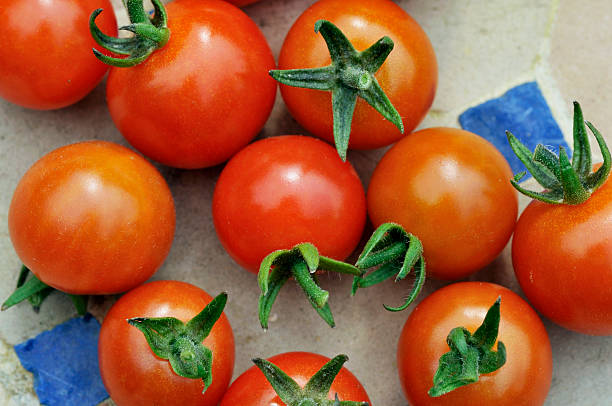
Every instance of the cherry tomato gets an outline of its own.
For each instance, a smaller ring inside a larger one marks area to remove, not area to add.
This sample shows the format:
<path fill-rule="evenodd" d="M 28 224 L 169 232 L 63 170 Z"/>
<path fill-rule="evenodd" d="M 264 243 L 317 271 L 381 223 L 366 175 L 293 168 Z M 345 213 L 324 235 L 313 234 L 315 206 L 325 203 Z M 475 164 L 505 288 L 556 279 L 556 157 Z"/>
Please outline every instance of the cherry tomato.
<path fill-rule="evenodd" d="M 94 9 L 100 7 L 110 10 L 105 17 L 100 19 L 100 28 L 109 35 L 115 35 L 117 28 L 111 5 L 108 0 L 1 0 L 0 5 L 0 37 L 2 41 L 0 48 L 0 97 L 27 108 L 45 110 L 62 108 L 78 101 L 88 94 L 102 79 L 108 68 L 93 56 L 91 49 L 95 44 L 88 30 L 89 16 Z"/>
<path fill-rule="evenodd" d="M 512 256 L 515 273 L 523 291 L 533 306 L 545 316 L 564 327 L 582 333 L 596 335 L 612 335 L 612 294 L 609 288 L 612 284 L 612 223 L 606 219 L 612 218 L 612 183 L 608 179 L 587 201 L 579 205 L 553 205 L 535 200 L 530 203 L 519 218 L 513 239 Z"/>
<path fill-rule="evenodd" d="M 234 365 L 234 339 L 232 330 L 227 318 L 223 313 L 202 344 L 212 351 L 212 383 L 203 394 L 204 385 L 202 380 L 182 377 L 173 372 L 169 362 L 156 356 L 151 349 L 143 333 L 125 320 L 136 317 L 174 317 L 186 323 L 199 313 L 212 299 L 205 291 L 191 284 L 175 281 L 155 281 L 141 286 L 127 293 L 116 302 L 105 317 L 100 333 L 98 349 L 100 369 L 103 382 L 113 401 L 119 406 L 146 405 L 183 405 L 216 406 L 230 383 Z"/>
<path fill-rule="evenodd" d="M 264 139 L 250 145 L 230 160 L 221 174 L 216 186 L 213 198 L 213 220 L 221 243 L 236 262 L 251 272 L 257 272 L 263 258 L 277 249 L 290 249 L 298 243 L 309 242 L 317 247 L 321 255 L 343 260 L 354 250 L 360 239 L 365 223 L 365 197 L 361 181 L 350 163 L 341 161 L 334 149 L 326 143 L 313 138 L 301 136 L 284 136 Z"/>
<path fill-rule="evenodd" d="M 437 65 L 435 55 L 429 39 L 419 25 L 401 7 L 389 0 L 320 0 L 307 9 L 293 25 L 284 41 L 279 57 L 279 70 L 329 66 L 331 61 L 328 49 L 323 38 L 314 31 L 315 22 L 323 18 L 339 27 L 358 51 L 363 51 L 384 36 L 389 36 L 395 43 L 394 49 L 376 75 L 376 79 L 401 116 L 407 133 L 411 132 L 423 118 L 433 102 L 437 83 Z M 311 133 L 333 143 L 333 127 L 331 93 L 315 90 L 297 88 L 281 85 L 282 96 L 293 117 Z M 403 136 L 391 122 L 386 120 L 362 99 L 358 99 L 353 118 L 349 147 L 359 149 L 372 149 L 391 144 Z"/>
<path fill-rule="evenodd" d="M 174 203 L 167 184 L 157 170 L 139 155 L 124 147 L 108 142 L 92 141 L 74 144 L 59 148 L 44 156 L 27 171 L 14 192 L 8 215 L 10 237 L 20 259 L 41 281 L 59 290 L 73 294 L 108 294 L 122 292 L 141 284 L 151 276 L 163 262 L 170 249 L 174 233 L 175 221 Z"/>
<path fill-rule="evenodd" d="M 278 396 L 263 374 L 257 367 L 253 366 L 242 374 L 234 381 L 221 401 L 220 406 L 232 406 L 236 405 L 247 406 L 253 406 L 286 405 Z M 320 370 L 322 366 L 331 359 L 317 354 L 304 352 L 290 352 L 277 355 L 267 359 L 278 367 L 302 387 L 307 383 L 314 374 Z M 329 399 L 333 399 L 337 393 L 339 400 L 370 402 L 367 393 L 361 384 L 351 372 L 343 367 L 334 380 L 329 391 Z"/>
<path fill-rule="evenodd" d="M 276 85 L 267 72 L 275 66 L 273 56 L 264 36 L 254 22 L 238 8 L 223 1 L 177 0 L 167 5 L 170 39 L 166 46 L 155 52 L 144 62 L 131 68 L 112 68 L 108 79 L 107 98 L 111 116 L 123 136 L 137 149 L 147 156 L 166 165 L 183 168 L 199 168 L 212 166 L 224 162 L 250 142 L 262 128 L 270 113 L 275 99 Z"/>
<path fill-rule="evenodd" d="M 544 403 L 552 378 L 552 356 L 550 344 L 545 328 L 537 315 L 524 300 L 510 290 L 496 284 L 477 282 L 465 282 L 450 285 L 435 292 L 420 303 L 410 315 L 404 327 L 399 341 L 397 357 L 400 380 L 405 394 L 410 404 L 415 406 L 436 405 L 462 405 L 499 406 L 540 405 Z M 453 328 L 464 327 L 472 333 L 481 325 L 488 309 L 501 296 L 501 317 L 499 328 L 498 342 L 503 342 L 506 348 L 506 363 L 495 372 L 480 376 L 478 381 L 458 388 L 437 398 L 430 397 L 427 392 L 433 386 L 433 376 L 439 365 L 439 358 L 450 349 L 445 340 Z"/>
<path fill-rule="evenodd" d="M 466 131 L 450 128 L 432 128 L 417 132 L 403 139 L 388 151 L 376 167 L 368 189 L 368 213 L 375 226 L 391 221 L 401 224 L 407 231 L 416 235 L 423 243 L 425 260 L 429 274 L 442 279 L 456 279 L 465 277 L 491 262 L 502 250 L 511 236 L 516 220 L 518 208 L 517 194 L 509 183 L 512 173 L 507 162 L 494 146 L 479 136 Z"/>

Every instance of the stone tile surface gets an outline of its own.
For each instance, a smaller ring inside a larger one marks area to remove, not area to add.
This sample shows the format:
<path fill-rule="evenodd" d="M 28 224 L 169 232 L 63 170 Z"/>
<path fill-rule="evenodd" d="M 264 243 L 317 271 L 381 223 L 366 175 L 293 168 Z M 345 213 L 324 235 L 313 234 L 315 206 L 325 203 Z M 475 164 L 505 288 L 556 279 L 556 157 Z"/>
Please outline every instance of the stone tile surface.
<path fill-rule="evenodd" d="M 439 88 L 432 110 L 421 126 L 426 127 L 438 125 L 458 126 L 457 116 L 468 108 L 494 97 L 521 83 L 537 80 L 566 138 L 571 127 L 571 100 L 582 101 L 586 118 L 594 122 L 604 134 L 612 134 L 612 120 L 609 114 L 612 80 L 608 63 L 612 33 L 610 0 L 463 0 L 399 0 L 398 4 L 414 16 L 429 34 L 438 56 L 439 70 Z M 399 388 L 394 350 L 399 333 L 408 313 L 392 314 L 382 310 L 381 301 L 398 304 L 409 288 L 403 283 L 385 285 L 361 291 L 355 298 L 348 298 L 351 279 L 322 276 L 322 286 L 331 292 L 331 304 L 338 326 L 332 331 L 314 313 L 295 284 L 288 284 L 279 296 L 268 333 L 261 331 L 256 320 L 258 290 L 254 276 L 240 269 L 226 254 L 215 236 L 210 210 L 214 182 L 222 167 L 196 171 L 183 171 L 161 167 L 176 200 L 177 228 L 174 244 L 166 263 L 153 278 L 185 280 L 197 284 L 213 294 L 227 289 L 231 298 L 226 311 L 235 331 L 237 347 L 236 376 L 250 366 L 250 358 L 295 350 L 315 351 L 330 356 L 345 351 L 350 357 L 347 367 L 363 381 L 374 405 L 400 406 L 407 404 Z M 103 84 L 76 106 L 53 112 L 34 112 L 0 101 L 0 279 L 0 297 L 8 296 L 19 268 L 19 261 L 12 248 L 7 231 L 7 214 L 12 192 L 21 176 L 35 160 L 48 151 L 68 143 L 95 138 L 126 144 L 111 122 L 104 100 L 104 89 Z M 582 336 L 545 322 L 552 342 L 555 366 L 548 405 L 609 405 L 612 393 L 609 383 L 612 378 L 612 338 Z M 21 342 L 74 316 L 71 301 L 61 295 L 51 295 L 37 316 L 25 304 L 0 314 L 0 338 L 10 344 Z M 276 56 L 290 24 L 313 0 L 263 0 L 244 9 L 261 26 Z M 500 257 L 469 279 L 492 281 L 520 291 L 513 275 L 508 246 Z M 1 404 L 31 405 L 33 396 L 25 384 L 15 385 L 14 379 L 27 383 L 27 372 L 14 375 L 0 374 L 0 398 Z M 290 117 L 279 96 L 262 136 L 304 132 Z M 365 185 L 383 150 L 349 153 Z M 101 320 L 114 299 L 95 299 L 90 311 Z M 426 283 L 421 298 L 446 283 L 431 280 Z M 521 199 L 521 208 L 526 205 L 527 199 Z"/>

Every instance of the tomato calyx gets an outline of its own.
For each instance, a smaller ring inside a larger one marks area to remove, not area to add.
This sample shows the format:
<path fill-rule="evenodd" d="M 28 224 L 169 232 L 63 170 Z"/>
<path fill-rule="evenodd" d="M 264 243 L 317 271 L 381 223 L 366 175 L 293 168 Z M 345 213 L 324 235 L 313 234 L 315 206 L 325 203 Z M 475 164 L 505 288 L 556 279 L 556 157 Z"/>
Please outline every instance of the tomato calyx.
<path fill-rule="evenodd" d="M 425 262 L 423 255 L 423 246 L 420 240 L 412 234 L 405 231 L 400 225 L 393 223 L 385 223 L 377 228 L 365 246 L 356 263 L 357 267 L 363 271 L 362 275 L 354 277 L 351 295 L 355 295 L 359 288 L 366 288 L 382 282 L 394 276 L 396 282 L 405 278 L 414 268 L 416 279 L 415 283 L 403 305 L 396 307 L 383 305 L 387 310 L 395 312 L 404 310 L 413 302 L 420 292 L 426 279 Z M 367 274 L 368 269 L 377 268 Z"/>
<path fill-rule="evenodd" d="M 33 310 L 37 313 L 45 299 L 52 293 L 57 290 L 53 288 L 41 281 L 24 265 L 22 266 L 15 291 L 6 300 L 0 308 L 3 311 L 27 299 L 32 306 Z M 88 296 L 84 295 L 77 295 L 67 294 L 71 299 L 77 311 L 78 315 L 82 316 L 86 314 L 87 308 Z"/>
<path fill-rule="evenodd" d="M 335 400 L 331 400 L 327 399 L 332 384 L 344 364 L 349 358 L 342 354 L 335 357 L 328 362 L 314 375 L 310 379 L 302 389 L 290 376 L 289 376 L 278 367 L 269 361 L 260 358 L 252 359 L 256 366 L 262 371 L 266 378 L 282 401 L 289 406 L 369 406 L 368 402 L 352 401 L 340 401 L 337 394 L 335 394 Z"/>
<path fill-rule="evenodd" d="M 574 124 L 573 128 L 574 152 L 571 163 L 564 147 L 560 146 L 558 156 L 541 144 L 539 143 L 532 154 L 510 131 L 506 132 L 510 146 L 532 175 L 546 190 L 542 192 L 529 191 L 517 183 L 525 176 L 526 172 L 518 173 L 511 181 L 512 185 L 520 192 L 532 198 L 551 204 L 563 204 L 578 205 L 588 200 L 592 193 L 604 183 L 609 175 L 612 164 L 611 154 L 602 135 L 588 120 L 586 124 L 594 135 L 602 153 L 604 162 L 600 168 L 592 173 L 591 154 L 589 141 L 581 108 L 578 102 L 574 102 Z"/>
<path fill-rule="evenodd" d="M 427 393 L 432 397 L 437 397 L 450 392 L 462 386 L 478 381 L 480 375 L 494 372 L 503 366 L 506 361 L 506 351 L 505 346 L 500 340 L 497 344 L 497 351 L 491 351 L 497 339 L 500 319 L 500 309 L 501 297 L 498 298 L 488 311 L 481 326 L 472 334 L 463 327 L 454 328 L 447 337 L 447 341 L 450 351 L 441 356 L 439 366 L 433 378 L 434 385 Z"/>
<path fill-rule="evenodd" d="M 128 319 L 129 324 L 139 329 L 144 335 L 152 351 L 160 358 L 168 360 L 174 372 L 180 376 L 193 379 L 202 379 L 204 385 L 203 394 L 212 382 L 212 351 L 203 345 L 202 341 L 208 336 L 223 312 L 227 301 L 227 293 L 221 293 L 216 297 L 195 317 L 186 323 L 172 317 L 152 318 L 144 318 L 140 317 Z"/>
<path fill-rule="evenodd" d="M 293 277 L 303 290 L 312 306 L 328 325 L 334 328 L 335 324 L 328 302 L 329 293 L 318 286 L 315 272 L 319 270 L 324 270 L 353 275 L 361 275 L 361 271 L 352 265 L 319 255 L 318 249 L 312 244 L 308 243 L 297 244 L 292 250 L 278 250 L 270 254 L 262 261 L 258 275 L 258 281 L 261 292 L 259 300 L 259 319 L 263 329 L 268 329 L 268 321 L 272 306 L 280 290 L 287 280 Z"/>
<path fill-rule="evenodd" d="M 334 139 L 337 151 L 343 161 L 345 161 L 350 137 L 352 119 L 358 96 L 363 99 L 394 125 L 403 133 L 404 129 L 402 118 L 378 83 L 374 75 L 384 63 L 394 46 L 393 41 L 388 36 L 383 37 L 363 52 L 358 52 L 340 29 L 330 22 L 325 20 L 320 20 L 315 23 L 315 32 L 320 32 L 327 44 L 332 61 L 331 65 L 319 68 L 282 70 L 270 70 L 270 74 L 274 79 L 283 84 L 295 87 L 328 91 L 332 91 L 333 127 Z"/>
<path fill-rule="evenodd" d="M 132 32 L 134 36 L 127 38 L 116 38 L 106 35 L 97 27 L 95 20 L 104 9 L 96 9 L 90 17 L 89 24 L 91 35 L 98 44 L 106 50 L 116 54 L 127 55 L 127 58 L 117 58 L 108 56 L 93 48 L 94 55 L 100 60 L 106 64 L 117 67 L 131 67 L 143 62 L 156 50 L 165 46 L 170 39 L 170 31 L 167 25 L 167 14 L 161 0 L 152 0 L 154 11 L 153 17 L 149 17 L 144 9 L 143 0 L 126 0 L 125 3 L 131 23 L 118 29 Z"/>

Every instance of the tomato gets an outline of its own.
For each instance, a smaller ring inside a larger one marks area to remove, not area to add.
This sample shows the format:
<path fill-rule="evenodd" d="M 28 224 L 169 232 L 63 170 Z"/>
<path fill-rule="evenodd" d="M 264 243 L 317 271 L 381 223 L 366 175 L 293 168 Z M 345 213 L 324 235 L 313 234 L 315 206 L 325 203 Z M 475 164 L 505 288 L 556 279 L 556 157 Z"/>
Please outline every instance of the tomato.
<path fill-rule="evenodd" d="M 585 202 L 579 205 L 553 205 L 535 200 L 530 203 L 519 218 L 513 239 L 512 256 L 515 273 L 523 291 L 533 306 L 545 316 L 564 327 L 582 333 L 597 335 L 612 335 L 612 259 L 612 223 L 607 219 L 612 218 L 612 183 L 608 180 Z"/>
<path fill-rule="evenodd" d="M 107 83 L 107 99 L 111 116 L 123 136 L 137 149 L 145 155 L 166 165 L 183 168 L 204 168 L 224 162 L 250 142 L 262 128 L 271 111 L 276 93 L 276 84 L 267 72 L 275 66 L 273 56 L 264 36 L 254 22 L 239 9 L 223 1 L 177 0 L 167 5 L 170 39 L 167 45 L 152 54 L 145 62 L 131 68 L 112 68 Z"/>
<path fill-rule="evenodd" d="M 354 250 L 360 239 L 365 223 L 365 197 L 361 181 L 350 163 L 341 161 L 334 149 L 326 143 L 313 138 L 301 136 L 280 136 L 261 140 L 250 145 L 230 160 L 222 172 L 215 188 L 213 199 L 213 220 L 219 239 L 227 251 L 238 264 L 252 272 L 257 272 L 262 259 L 273 251 L 280 249 L 289 249 L 298 243 L 309 242 L 317 247 L 321 255 L 343 260 Z"/>
<path fill-rule="evenodd" d="M 552 378 L 552 356 L 550 344 L 545 328 L 537 315 L 524 300 L 510 290 L 495 284 L 479 282 L 465 282 L 450 285 L 435 292 L 420 303 L 410 315 L 403 329 L 399 340 L 397 357 L 400 380 L 405 394 L 410 404 L 415 406 L 434 405 L 493 405 L 497 406 L 540 405 L 544 403 Z M 501 320 L 499 326 L 498 343 L 503 341 L 507 352 L 506 363 L 495 372 L 480 376 L 478 381 L 458 388 L 437 398 L 430 397 L 427 393 L 432 386 L 434 374 L 438 367 L 439 358 L 450 349 L 445 340 L 452 329 L 461 326 L 473 333 L 482 324 L 485 314 L 498 297 L 501 297 Z"/>
<path fill-rule="evenodd" d="M 323 18 L 338 26 L 358 51 L 363 51 L 384 36 L 389 36 L 395 43 L 394 49 L 375 77 L 402 118 L 406 132 L 411 132 L 423 118 L 433 101 L 437 84 L 437 65 L 433 49 L 428 38 L 417 22 L 396 4 L 389 0 L 320 0 L 307 9 L 292 26 L 283 44 L 279 57 L 279 70 L 321 67 L 331 64 L 330 55 L 324 39 L 314 31 L 315 22 Z M 329 92 L 298 88 L 281 85 L 282 96 L 293 117 L 311 133 L 333 143 L 333 126 L 331 96 Z M 403 135 L 393 124 L 385 119 L 362 99 L 358 99 L 353 118 L 349 147 L 359 149 L 371 149 L 388 145 L 398 140 Z"/>
<path fill-rule="evenodd" d="M 24 107 L 41 110 L 58 109 L 75 103 L 88 94 L 102 79 L 108 68 L 91 54 L 91 49 L 95 44 L 89 32 L 87 25 L 91 12 L 99 7 L 110 10 L 100 21 L 100 28 L 109 35 L 116 33 L 117 28 L 110 2 L 106 0 L 1 0 L 0 5 L 0 36 L 3 40 L 0 49 L 0 97 Z"/>
<path fill-rule="evenodd" d="M 399 223 L 409 232 L 416 235 L 423 243 L 428 274 L 440 279 L 457 279 L 465 277 L 490 263 L 502 250 L 511 236 L 516 220 L 518 208 L 517 194 L 509 183 L 512 174 L 508 163 L 492 144 L 480 137 L 467 131 L 450 128 L 432 128 L 417 132 L 401 140 L 385 154 L 374 171 L 368 190 L 368 213 L 375 226 L 391 221 Z"/>
<path fill-rule="evenodd" d="M 280 406 L 285 404 L 278 396 L 264 375 L 257 367 L 253 366 L 237 378 L 232 384 L 221 401 L 220 406 L 232 406 L 236 405 L 247 406 L 263 406 L 276 405 Z M 330 359 L 317 354 L 304 352 L 290 352 L 277 355 L 268 359 L 277 366 L 296 382 L 302 388 L 318 370 Z M 361 384 L 353 374 L 345 368 L 342 368 L 334 380 L 329 391 L 329 399 L 334 399 L 336 393 L 340 400 L 370 403 L 367 393 Z"/>
<path fill-rule="evenodd" d="M 169 362 L 156 356 L 149 346 L 143 333 L 125 320 L 136 317 L 174 317 L 186 323 L 199 313 L 212 299 L 205 291 L 191 284 L 175 281 L 154 281 L 141 286 L 127 293 L 116 302 L 105 317 L 100 332 L 98 350 L 100 369 L 103 382 L 112 399 L 118 406 L 145 405 L 187 405 L 210 406 L 217 405 L 230 382 L 234 364 L 234 339 L 232 329 L 226 316 L 222 315 L 202 344 L 212 351 L 212 383 L 202 395 L 204 387 L 202 380 L 182 377 L 173 372 Z"/>
<path fill-rule="evenodd" d="M 167 184 L 157 170 L 139 155 L 124 147 L 109 142 L 91 141 L 64 146 L 45 155 L 28 170 L 19 183 L 13 195 L 8 216 L 10 237 L 20 259 L 41 281 L 59 290 L 73 294 L 108 294 L 122 292 L 137 286 L 149 278 L 163 262 L 169 251 L 173 239 L 175 223 L 174 203 Z"/>

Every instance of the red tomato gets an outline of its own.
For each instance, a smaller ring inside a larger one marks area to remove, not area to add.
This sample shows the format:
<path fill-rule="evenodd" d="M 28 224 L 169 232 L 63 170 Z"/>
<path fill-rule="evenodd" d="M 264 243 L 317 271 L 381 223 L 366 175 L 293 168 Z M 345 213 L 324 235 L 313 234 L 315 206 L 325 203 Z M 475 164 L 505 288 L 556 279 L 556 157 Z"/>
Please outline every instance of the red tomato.
<path fill-rule="evenodd" d="M 102 79 L 108 68 L 94 57 L 90 49 L 96 44 L 90 34 L 88 27 L 90 13 L 97 8 L 104 8 L 108 10 L 107 15 L 100 18 L 99 25 L 102 30 L 109 35 L 115 35 L 117 27 L 109 0 L 1 0 L 0 5 L 0 37 L 2 41 L 0 48 L 0 97 L 24 107 L 43 110 L 55 109 L 71 105 L 86 96 Z"/>
<path fill-rule="evenodd" d="M 410 315 L 404 327 L 399 341 L 397 357 L 400 380 L 405 394 L 410 404 L 416 406 L 436 405 L 531 406 L 544 404 L 550 385 L 552 376 L 552 356 L 550 344 L 545 328 L 537 315 L 524 300 L 510 290 L 496 284 L 477 282 L 465 282 L 450 285 L 435 292 L 420 303 Z M 439 365 L 439 358 L 450 349 L 445 339 L 453 328 L 463 326 L 472 333 L 481 325 L 488 310 L 495 301 L 501 295 L 501 316 L 498 339 L 506 345 L 507 362 L 495 372 L 480 376 L 479 380 L 436 398 L 431 397 L 426 393 L 433 386 L 433 377 Z"/>
<path fill-rule="evenodd" d="M 284 136 L 264 139 L 250 145 L 230 160 L 221 174 L 216 186 L 213 198 L 213 220 L 221 243 L 236 262 L 252 272 L 257 272 L 262 259 L 275 250 L 291 248 L 298 243 L 309 242 L 317 247 L 321 255 L 343 260 L 354 250 L 360 239 L 365 223 L 365 198 L 361 181 L 350 163 L 341 161 L 336 152 L 331 146 L 314 138 L 299 136 Z"/>
<path fill-rule="evenodd" d="M 368 190 L 368 213 L 375 226 L 389 221 L 398 223 L 422 240 L 428 273 L 440 279 L 457 279 L 465 277 L 490 263 L 502 250 L 511 236 L 516 220 L 518 208 L 517 194 L 509 182 L 512 172 L 504 157 L 486 140 L 470 132 L 451 128 L 432 128 L 417 132 L 403 139 L 387 152 L 374 171 Z"/>
<path fill-rule="evenodd" d="M 124 147 L 108 142 L 92 141 L 69 145 L 55 150 L 43 157 L 26 172 L 14 192 L 8 215 L 10 237 L 18 255 L 25 265 L 41 280 L 52 287 L 71 294 L 110 294 L 126 291 L 144 282 L 157 270 L 169 252 L 174 234 L 175 220 L 174 203 L 167 184 L 157 170 L 139 155 Z"/>
<path fill-rule="evenodd" d="M 276 83 L 267 73 L 275 66 L 273 56 L 264 36 L 254 22 L 239 9 L 223 1 L 177 0 L 167 5 L 171 36 L 167 45 L 154 53 L 142 64 L 129 68 L 112 68 L 108 79 L 107 98 L 111 115 L 119 130 L 133 146 L 147 156 L 166 165 L 183 168 L 199 168 L 212 166 L 224 162 L 250 142 L 262 128 L 271 111 L 276 93 Z"/>
<path fill-rule="evenodd" d="M 612 183 L 608 180 L 585 202 L 579 205 L 553 205 L 533 200 L 521 215 L 514 234 L 512 248 L 513 265 L 518 280 L 525 294 L 534 307 L 545 316 L 564 327 L 581 333 L 597 335 L 612 335 L 612 245 L 612 224 L 608 219 L 612 218 Z"/>
<path fill-rule="evenodd" d="M 410 133 L 423 118 L 433 102 L 437 83 L 437 66 L 434 51 L 428 38 L 416 21 L 396 4 L 389 0 L 320 0 L 305 11 L 294 24 L 286 37 L 279 56 L 279 69 L 289 69 L 323 67 L 331 63 L 329 52 L 322 36 L 314 32 L 315 21 L 322 19 L 328 20 L 339 27 L 358 51 L 363 51 L 384 36 L 388 36 L 395 42 L 395 47 L 376 75 L 376 79 L 402 117 L 406 133 Z M 293 117 L 311 133 L 333 143 L 333 127 L 331 93 L 322 91 L 298 88 L 280 85 L 282 96 Z M 389 145 L 403 136 L 396 127 L 384 118 L 363 100 L 358 99 L 353 118 L 349 148 L 371 149 Z"/>
<path fill-rule="evenodd" d="M 155 281 L 141 286 L 129 292 L 116 302 L 105 317 L 100 333 L 98 349 L 100 369 L 103 382 L 113 401 L 119 406 L 148 405 L 179 405 L 216 406 L 227 388 L 231 379 L 234 365 L 234 339 L 232 330 L 227 317 L 223 314 L 202 344 L 213 352 L 212 372 L 212 383 L 202 395 L 204 385 L 201 379 L 193 379 L 181 377 L 172 371 L 169 361 L 157 357 L 150 348 L 143 333 L 127 323 L 127 319 L 137 317 L 174 317 L 186 323 L 199 313 L 212 299 L 205 291 L 191 284 L 175 281 Z"/>
<path fill-rule="evenodd" d="M 220 406 L 255 406 L 286 405 L 278 396 L 263 374 L 257 367 L 253 366 L 237 378 L 232 384 L 221 401 Z M 314 374 L 326 363 L 331 359 L 317 354 L 302 352 L 290 352 L 277 355 L 267 359 L 288 375 L 302 388 Z M 333 382 L 329 392 L 329 399 L 333 399 L 337 393 L 339 400 L 370 402 L 366 392 L 362 385 L 352 373 L 343 367 Z"/>

